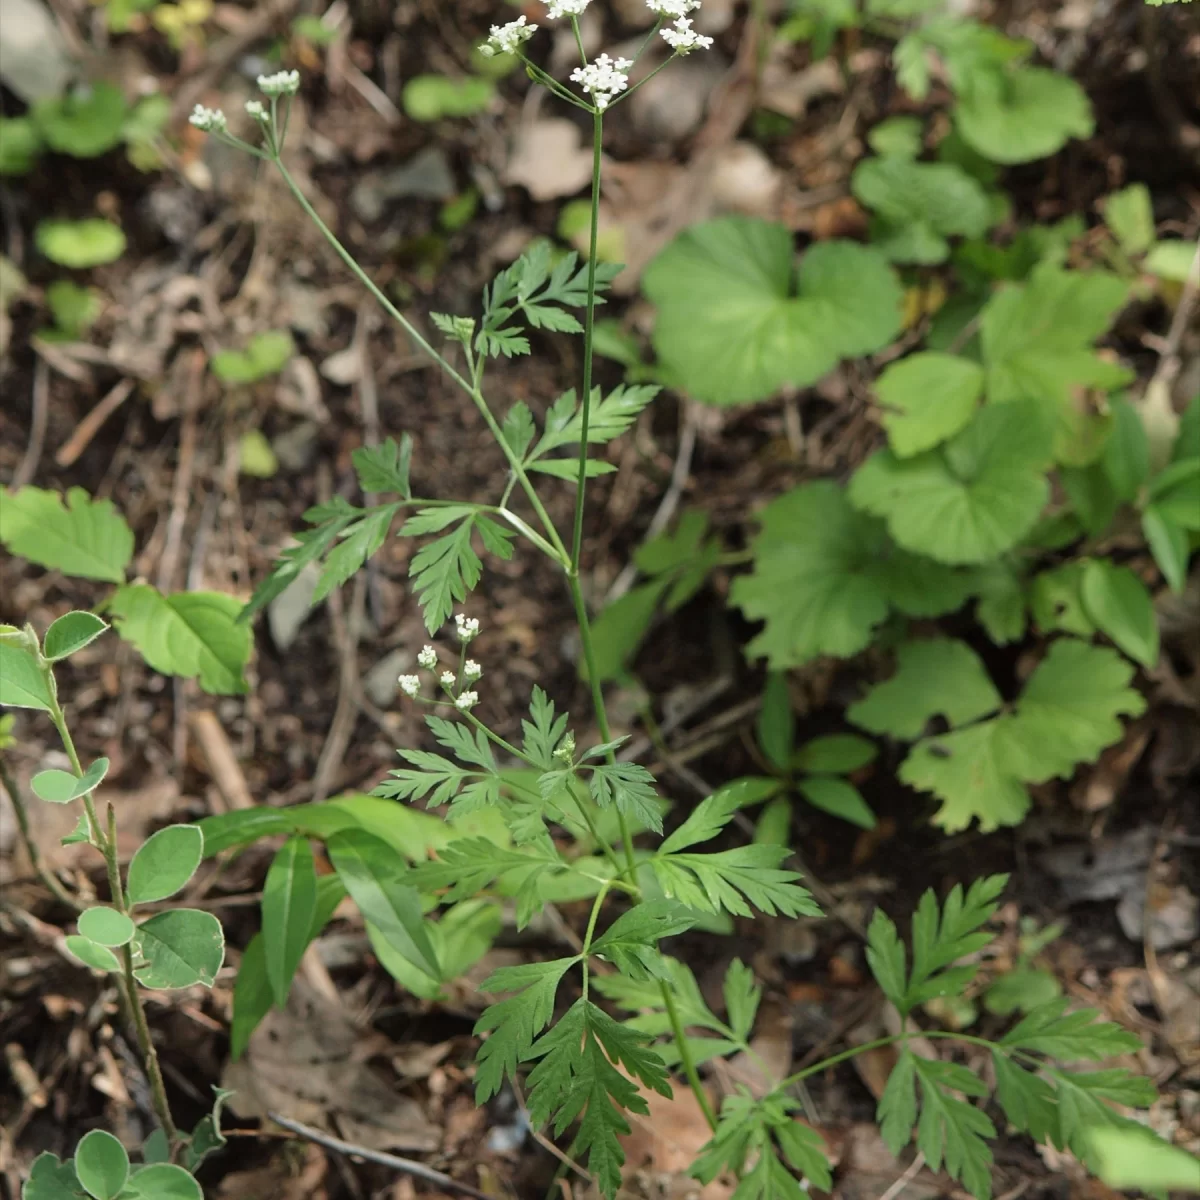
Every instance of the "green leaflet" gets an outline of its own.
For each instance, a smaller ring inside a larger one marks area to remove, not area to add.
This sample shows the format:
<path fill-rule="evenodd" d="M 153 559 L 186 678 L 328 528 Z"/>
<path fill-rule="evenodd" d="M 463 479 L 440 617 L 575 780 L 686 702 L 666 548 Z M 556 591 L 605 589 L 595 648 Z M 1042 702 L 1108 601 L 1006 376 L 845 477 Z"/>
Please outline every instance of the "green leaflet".
<path fill-rule="evenodd" d="M 92 499 L 83 488 L 72 488 L 67 492 L 65 507 L 59 493 L 26 486 L 18 491 L 0 492 L 0 540 L 10 552 L 43 567 L 60 570 L 67 575 L 123 584 L 127 566 L 132 558 L 134 542 L 133 533 L 110 501 Z"/>

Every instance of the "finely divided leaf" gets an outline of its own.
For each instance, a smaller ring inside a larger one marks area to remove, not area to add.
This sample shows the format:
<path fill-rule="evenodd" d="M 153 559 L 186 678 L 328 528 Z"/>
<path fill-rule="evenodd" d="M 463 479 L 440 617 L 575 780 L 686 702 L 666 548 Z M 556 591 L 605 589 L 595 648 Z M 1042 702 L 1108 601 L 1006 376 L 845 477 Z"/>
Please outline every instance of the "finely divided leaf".
<path fill-rule="evenodd" d="M 1033 1010 L 999 1041 L 999 1045 L 1009 1050 L 1042 1054 L 1057 1060 L 1086 1060 L 1095 1061 L 1122 1054 L 1136 1052 L 1142 1045 L 1141 1038 L 1112 1022 L 1098 1020 L 1099 1010 L 1090 1008 L 1068 1011 L 1070 1001 L 1065 997 L 1059 997 Z"/>
<path fill-rule="evenodd" d="M 683 932 L 695 924 L 696 917 L 682 905 L 669 900 L 652 900 L 637 905 L 619 917 L 591 946 L 591 952 L 612 963 L 622 973 L 633 978 L 666 978 L 667 969 L 657 947 L 658 941 Z"/>
<path fill-rule="evenodd" d="M 820 911 L 807 889 L 800 885 L 798 873 L 778 868 L 788 852 L 785 847 L 760 843 L 712 854 L 682 854 L 660 855 L 650 860 L 650 866 L 665 894 L 691 907 L 710 912 L 725 911 L 737 916 L 752 916 L 751 904 L 768 915 L 779 913 L 791 917 L 802 915 L 820 916 Z"/>
<path fill-rule="evenodd" d="M 662 818 L 653 776 L 645 767 L 631 763 L 599 764 L 591 769 L 590 792 L 598 807 L 604 809 L 612 806 L 629 818 L 638 821 L 644 827 L 658 833 L 662 832 Z"/>
<path fill-rule="evenodd" d="M 409 477 L 413 444 L 411 436 L 405 432 L 398 443 L 390 437 L 378 446 L 360 448 L 352 452 L 351 459 L 359 478 L 360 486 L 365 494 L 396 492 L 406 499 L 411 499 L 412 495 Z"/>
<path fill-rule="evenodd" d="M 536 767 L 545 773 L 555 768 L 554 752 L 565 734 L 569 716 L 565 713 L 556 716 L 554 703 L 540 687 L 535 685 L 531 696 L 529 720 L 521 720 L 524 736 L 523 749 L 533 760 Z"/>

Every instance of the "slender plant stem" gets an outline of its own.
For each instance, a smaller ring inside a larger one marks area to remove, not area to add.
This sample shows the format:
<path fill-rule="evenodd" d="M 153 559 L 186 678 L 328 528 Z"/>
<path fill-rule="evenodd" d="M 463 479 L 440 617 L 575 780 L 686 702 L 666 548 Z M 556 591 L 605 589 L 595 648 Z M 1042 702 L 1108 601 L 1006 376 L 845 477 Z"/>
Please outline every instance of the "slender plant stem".
<path fill-rule="evenodd" d="M 564 564 L 568 561 L 566 551 L 555 527 L 522 465 L 520 459 L 509 446 L 479 387 L 456 370 L 421 334 L 370 277 L 322 219 L 277 155 L 272 161 L 297 202 L 333 249 L 356 277 L 420 350 L 430 357 L 472 400 L 483 417 L 494 439 L 504 454 L 544 528 L 552 545 Z"/>
<path fill-rule="evenodd" d="M 9 796 L 16 816 L 19 835 L 33 869 L 38 877 L 59 902 L 77 912 L 81 911 L 82 907 L 79 901 L 70 895 L 43 861 L 36 843 L 31 834 L 27 810 L 23 796 L 5 762 L 0 757 L 0 782 Z"/>
<path fill-rule="evenodd" d="M 145 1014 L 133 970 L 132 948 L 126 944 L 120 950 L 122 973 L 117 977 L 131 1015 L 150 1086 L 153 1106 L 170 1145 L 174 1148 L 183 1140 L 171 1112 L 161 1068 Z M 92 833 L 94 844 L 104 857 L 113 906 L 120 912 L 128 916 L 129 908 L 121 879 L 116 838 L 105 832 L 95 808 L 93 794 L 90 790 L 82 799 Z M 43 667 L 53 704 L 49 714 L 62 742 L 76 777 L 83 776 L 82 764 L 67 724 L 65 714 L 57 699 L 57 688 L 51 667 L 48 663 Z M 110 808 L 110 831 L 113 826 L 113 814 Z"/>
<path fill-rule="evenodd" d="M 604 901 L 612 885 L 610 881 L 606 881 L 601 886 L 595 898 L 589 917 L 582 946 L 580 951 L 583 971 L 582 998 L 586 1002 L 588 998 L 590 973 L 588 961 L 598 919 Z"/>
<path fill-rule="evenodd" d="M 573 575 L 578 575 L 582 544 L 583 522 L 586 498 L 586 480 L 590 415 L 592 396 L 593 344 L 601 166 L 603 131 L 603 114 L 596 110 L 593 116 L 593 165 L 587 283 L 587 300 L 584 327 L 584 347 L 580 434 L 576 500 L 573 529 L 570 570 Z"/>
<path fill-rule="evenodd" d="M 685 1075 L 705 1119 L 711 1130 L 715 1131 L 717 1127 L 717 1119 L 707 1093 L 699 1076 L 689 1045 L 673 991 L 667 982 L 660 984 L 662 996 Z"/>

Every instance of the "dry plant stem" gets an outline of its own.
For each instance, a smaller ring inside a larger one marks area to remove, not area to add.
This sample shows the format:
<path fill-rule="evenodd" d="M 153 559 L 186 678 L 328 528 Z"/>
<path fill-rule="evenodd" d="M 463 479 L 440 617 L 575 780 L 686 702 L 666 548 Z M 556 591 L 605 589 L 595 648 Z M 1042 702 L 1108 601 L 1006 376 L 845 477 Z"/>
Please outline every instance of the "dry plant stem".
<path fill-rule="evenodd" d="M 153 1107 L 170 1145 L 174 1150 L 183 1139 L 171 1113 L 160 1064 L 141 1002 L 139 990 L 133 971 L 132 948 L 127 944 L 120 949 L 122 973 L 118 978 L 134 1027 L 150 1085 Z M 92 793 L 88 792 L 82 797 L 94 844 L 104 857 L 113 905 L 121 914 L 130 915 L 121 880 L 116 839 L 104 830 L 97 814 Z M 47 665 L 46 675 L 53 704 L 50 714 L 76 776 L 82 776 L 84 772 L 62 709 L 58 702 L 53 673 Z M 110 808 L 109 814 L 111 831 L 115 818 Z"/>
<path fill-rule="evenodd" d="M 9 796 L 16 816 L 19 835 L 32 867 L 37 876 L 58 901 L 76 912 L 82 911 L 82 907 L 78 900 L 70 895 L 42 860 L 40 853 L 30 831 L 27 809 L 22 795 L 4 760 L 0 757 L 0 782 Z"/>

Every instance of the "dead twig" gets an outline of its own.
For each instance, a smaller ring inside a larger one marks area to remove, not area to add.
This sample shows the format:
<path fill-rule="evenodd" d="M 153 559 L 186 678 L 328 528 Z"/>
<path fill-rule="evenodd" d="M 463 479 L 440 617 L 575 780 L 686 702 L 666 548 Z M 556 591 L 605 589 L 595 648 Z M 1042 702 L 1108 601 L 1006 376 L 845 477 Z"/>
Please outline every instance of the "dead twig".
<path fill-rule="evenodd" d="M 229 740 L 215 713 L 206 709 L 192 712 L 189 717 L 189 729 L 197 741 L 217 789 L 228 810 L 242 810 L 255 807 L 253 797 Z"/>
<path fill-rule="evenodd" d="M 68 439 L 55 454 L 55 463 L 62 468 L 73 465 L 90 444 L 106 420 L 121 406 L 134 390 L 135 380 L 126 377 L 116 384 L 82 420 Z"/>
<path fill-rule="evenodd" d="M 925 1165 L 925 1155 L 919 1151 L 911 1164 L 897 1180 L 880 1196 L 878 1200 L 894 1200 L 903 1192 Z"/>
<path fill-rule="evenodd" d="M 274 1112 L 268 1112 L 269 1119 L 297 1136 L 338 1153 L 383 1165 L 396 1171 L 478 1200 L 495 1200 L 482 1191 L 417 1162 L 352 1144 Z"/>

